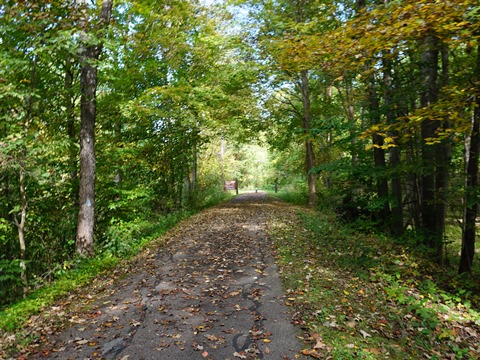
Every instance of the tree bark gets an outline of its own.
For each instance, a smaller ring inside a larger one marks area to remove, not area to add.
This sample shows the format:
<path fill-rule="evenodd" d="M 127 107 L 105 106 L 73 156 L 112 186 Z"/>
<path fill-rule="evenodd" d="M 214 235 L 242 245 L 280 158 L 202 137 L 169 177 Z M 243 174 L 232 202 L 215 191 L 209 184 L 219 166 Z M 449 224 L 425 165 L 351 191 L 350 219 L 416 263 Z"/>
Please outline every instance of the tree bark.
<path fill-rule="evenodd" d="M 398 145 L 390 149 L 389 158 L 389 167 L 393 170 L 391 180 L 391 190 L 393 202 L 391 208 L 391 218 L 390 229 L 391 233 L 397 236 L 402 235 L 404 230 L 403 223 L 403 195 L 401 183 L 401 175 L 397 170 L 401 162 L 401 151 Z M 392 88 L 393 79 L 392 78 L 392 66 L 391 62 L 388 58 L 384 57 L 383 61 L 384 71 L 384 86 L 385 88 L 384 99 L 386 111 L 386 118 L 387 124 L 395 124 L 396 118 Z M 399 135 L 395 132 L 390 132 L 389 135 L 396 139 Z"/>
<path fill-rule="evenodd" d="M 428 143 L 428 140 L 436 137 L 436 132 L 439 126 L 438 121 L 428 118 L 423 120 L 421 126 L 422 148 L 422 186 L 421 190 L 422 202 L 422 224 L 425 240 L 425 244 L 436 251 L 436 256 L 441 260 L 443 241 L 443 228 L 436 227 L 442 223 L 442 219 L 439 218 L 440 214 L 436 196 L 437 192 L 436 176 L 437 168 L 436 163 L 442 155 L 436 155 L 437 146 Z M 423 44 L 421 70 L 423 86 L 420 98 L 421 107 L 427 107 L 437 102 L 438 96 L 438 67 L 439 51 L 438 40 L 436 36 L 430 34 L 425 37 Z"/>
<path fill-rule="evenodd" d="M 115 176 L 114 181 L 118 189 L 122 188 L 123 175 L 122 170 L 122 165 L 121 158 L 120 158 L 116 161 L 115 170 Z M 114 126 L 114 128 L 115 140 L 117 144 L 121 144 L 122 143 L 123 139 L 122 130 L 122 125 L 120 121 L 117 121 Z M 120 148 L 124 146 L 120 145 Z"/>
<path fill-rule="evenodd" d="M 193 146 L 193 154 L 192 173 L 192 184 L 191 182 L 193 192 L 196 192 L 197 182 L 197 166 L 198 158 L 197 147 L 195 143 Z"/>
<path fill-rule="evenodd" d="M 97 69 L 95 62 L 99 58 L 102 48 L 101 44 L 90 45 L 86 43 L 86 35 L 83 31 L 82 36 L 83 45 L 81 51 L 81 109 L 80 142 L 80 176 L 79 199 L 79 209 L 76 240 L 76 252 L 82 256 L 91 256 L 94 252 L 94 241 L 93 236 L 94 232 L 95 202 L 95 169 L 96 165 L 95 154 L 95 135 L 97 74 Z M 106 27 L 110 20 L 113 0 L 103 0 L 99 21 L 100 26 Z M 84 2 L 80 0 L 80 6 Z"/>
<path fill-rule="evenodd" d="M 439 237 L 438 241 L 435 245 L 437 249 L 437 254 L 441 262 L 443 262 L 443 237 L 445 232 L 447 205 L 447 193 L 450 176 L 451 142 L 449 138 L 445 138 L 439 143 L 435 145 L 435 164 L 436 168 L 435 173 L 435 228 Z M 441 72 L 440 86 L 443 87 L 447 86 L 449 81 L 449 50 L 447 45 L 443 44 L 440 50 L 442 67 Z M 449 122 L 445 121 L 438 127 L 442 127 L 445 131 L 449 126 Z"/>
<path fill-rule="evenodd" d="M 317 203 L 316 184 L 317 180 L 317 176 L 315 172 L 315 156 L 313 142 L 310 136 L 311 122 L 311 109 L 309 87 L 308 70 L 301 70 L 301 88 L 303 108 L 303 115 L 302 124 L 304 133 L 306 137 L 305 143 L 306 153 L 306 171 L 308 179 L 308 185 L 309 205 L 315 207 Z"/>
<path fill-rule="evenodd" d="M 476 219 L 478 211 L 478 196 L 476 192 L 478 184 L 479 157 L 480 145 L 480 96 L 476 95 L 476 105 L 472 119 L 472 129 L 470 137 L 470 145 L 466 154 L 468 159 L 466 168 L 467 172 L 466 184 L 465 201 L 464 228 L 462 240 L 460 265 L 459 266 L 459 273 L 471 273 L 475 251 L 476 229 Z M 480 44 L 477 49 L 477 63 L 473 79 L 476 80 L 477 94 L 480 94 Z"/>
<path fill-rule="evenodd" d="M 19 187 L 21 199 L 21 205 L 20 222 L 15 214 L 14 220 L 17 227 L 20 249 L 20 261 L 21 277 L 23 288 L 23 297 L 25 298 L 28 293 L 28 281 L 26 265 L 26 253 L 25 230 L 26 216 L 27 206 L 28 206 L 25 188 L 25 171 L 22 167 L 19 172 Z"/>

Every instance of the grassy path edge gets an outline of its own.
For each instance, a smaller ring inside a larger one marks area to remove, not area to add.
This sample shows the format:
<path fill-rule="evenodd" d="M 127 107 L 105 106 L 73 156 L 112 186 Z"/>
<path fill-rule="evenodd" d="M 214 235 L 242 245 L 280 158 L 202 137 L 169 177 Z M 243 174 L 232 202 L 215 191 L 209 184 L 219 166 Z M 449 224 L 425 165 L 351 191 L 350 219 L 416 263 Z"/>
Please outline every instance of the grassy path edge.
<path fill-rule="evenodd" d="M 303 327 L 305 344 L 304 354 L 316 358 L 329 359 L 480 359 L 480 314 L 478 310 L 478 294 L 461 291 L 453 294 L 438 288 L 432 280 L 431 272 L 437 270 L 423 259 L 416 258 L 387 238 L 357 233 L 337 221 L 334 214 L 314 211 L 305 207 L 283 204 L 275 200 L 269 200 L 276 202 L 275 209 L 268 221 L 268 231 L 275 243 L 278 261 L 286 290 L 289 295 L 289 304 L 295 311 L 294 322 Z"/>

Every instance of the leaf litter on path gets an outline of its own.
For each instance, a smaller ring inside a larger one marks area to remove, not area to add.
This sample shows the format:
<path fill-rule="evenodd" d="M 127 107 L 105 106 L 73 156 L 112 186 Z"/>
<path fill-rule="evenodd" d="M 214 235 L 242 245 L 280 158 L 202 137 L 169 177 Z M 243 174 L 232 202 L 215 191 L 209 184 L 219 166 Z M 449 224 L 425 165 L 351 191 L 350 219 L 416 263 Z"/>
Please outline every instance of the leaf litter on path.
<path fill-rule="evenodd" d="M 66 307 L 62 322 L 49 336 L 38 326 L 39 342 L 23 350 L 23 356 L 30 358 L 153 359 L 163 358 L 186 359 L 200 358 L 211 359 L 257 358 L 294 359 L 301 357 L 301 345 L 296 336 L 297 331 L 291 323 L 291 319 L 274 260 L 272 245 L 265 231 L 265 223 L 271 205 L 265 201 L 265 193 L 240 195 L 235 201 L 208 209 L 183 222 L 168 233 L 157 248 L 150 246 L 132 262 L 124 265 L 123 271 L 118 271 L 119 277 L 106 279 L 88 289 L 90 300 L 80 295 L 74 314 Z M 70 326 L 66 326 L 68 319 L 72 320 Z"/>

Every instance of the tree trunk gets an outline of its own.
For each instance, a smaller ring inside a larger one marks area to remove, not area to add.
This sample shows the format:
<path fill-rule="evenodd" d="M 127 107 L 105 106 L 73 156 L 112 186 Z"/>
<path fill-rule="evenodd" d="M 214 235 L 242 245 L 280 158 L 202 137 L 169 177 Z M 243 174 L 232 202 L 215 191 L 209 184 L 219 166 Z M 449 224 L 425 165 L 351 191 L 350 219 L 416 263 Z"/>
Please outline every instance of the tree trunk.
<path fill-rule="evenodd" d="M 95 187 L 95 170 L 96 164 L 95 160 L 94 135 L 95 131 L 96 109 L 97 69 L 95 62 L 99 57 L 102 47 L 101 45 L 87 45 L 85 42 L 86 33 L 82 33 L 81 39 L 83 40 L 81 55 L 81 110 L 80 145 L 80 177 L 79 200 L 79 209 L 76 240 L 76 249 L 77 253 L 83 256 L 89 256 L 93 255 L 94 249 L 94 242 L 93 235 L 94 231 Z M 106 27 L 110 20 L 113 0 L 103 0 L 100 18 L 100 25 Z M 80 0 L 80 5 L 82 5 L 83 0 Z"/>
<path fill-rule="evenodd" d="M 306 171 L 308 179 L 308 185 L 309 205 L 315 207 L 317 203 L 316 185 L 317 177 L 315 170 L 315 156 L 313 142 L 310 136 L 311 122 L 311 110 L 309 88 L 308 70 L 301 70 L 301 88 L 303 107 L 303 117 L 302 122 L 304 133 L 306 137 L 305 143 L 306 153 Z"/>
<path fill-rule="evenodd" d="M 25 172 L 22 167 L 19 172 L 19 186 L 21 198 L 21 209 L 20 220 L 19 222 L 15 214 L 14 220 L 17 227 L 20 249 L 20 258 L 21 278 L 23 286 L 23 297 L 25 298 L 28 293 L 28 281 L 26 265 L 26 250 L 25 233 L 26 211 L 28 206 L 25 188 Z"/>
<path fill-rule="evenodd" d="M 391 210 L 391 215 L 390 232 L 396 236 L 402 235 L 404 230 L 403 223 L 403 196 L 401 182 L 401 174 L 397 171 L 401 161 L 401 151 L 399 145 L 396 146 L 390 149 L 389 158 L 389 166 L 392 170 L 391 185 L 391 191 L 393 200 Z M 394 102 L 392 90 L 392 82 L 393 84 L 391 62 L 388 58 L 384 57 L 383 61 L 384 71 L 384 84 L 385 90 L 384 99 L 386 111 L 386 118 L 387 124 L 394 124 L 396 120 L 396 115 L 394 109 Z M 396 138 L 399 135 L 395 132 L 390 132 L 389 136 Z"/>
<path fill-rule="evenodd" d="M 388 219 L 390 211 L 389 207 L 388 198 L 389 195 L 388 182 L 385 176 L 386 161 L 385 150 L 382 148 L 384 144 L 383 136 L 374 133 L 373 138 L 374 149 L 373 147 L 374 159 L 374 163 L 376 171 L 376 178 L 377 196 L 383 203 L 383 207 L 378 211 L 379 215 L 384 221 Z M 380 124 L 380 108 L 379 99 L 377 93 L 373 87 L 374 86 L 369 80 L 368 89 L 368 109 L 370 117 L 370 121 L 371 125 Z"/>
<path fill-rule="evenodd" d="M 80 177 L 79 200 L 79 210 L 76 241 L 76 249 L 79 254 L 89 256 L 93 255 L 93 244 L 95 192 L 95 171 L 96 163 L 94 149 L 94 141 L 96 110 L 96 103 L 97 69 L 90 65 L 83 65 L 81 72 L 81 86 L 82 90 L 81 107 L 80 151 Z"/>
<path fill-rule="evenodd" d="M 122 189 L 122 179 L 123 181 L 122 164 L 121 157 L 116 161 L 115 170 L 115 176 L 114 181 L 116 185 L 117 189 Z M 114 125 L 114 132 L 115 140 L 117 144 L 121 144 L 123 140 L 122 131 L 122 125 L 120 121 L 117 121 Z M 118 198 L 119 200 L 120 198 L 120 194 Z"/>
<path fill-rule="evenodd" d="M 17 214 L 14 215 L 14 222 L 17 227 L 20 250 L 20 261 L 21 277 L 23 288 L 23 297 L 25 298 L 28 293 L 28 278 L 26 264 L 26 252 L 25 227 L 28 203 L 27 199 L 25 181 L 25 163 L 28 157 L 26 146 L 22 144 L 22 149 L 20 150 L 19 173 L 19 189 L 21 201 L 20 221 L 18 221 Z M 26 113 L 23 124 L 24 140 L 26 143 L 29 130 L 29 126 L 33 116 L 33 95 L 36 84 L 36 57 L 34 56 L 32 61 L 32 65 L 30 83 L 30 89 L 31 93 L 25 98 Z"/>
<path fill-rule="evenodd" d="M 428 118 L 423 120 L 421 125 L 422 147 L 422 187 L 421 191 L 422 201 L 422 224 L 425 240 L 425 244 L 436 251 L 436 256 L 441 259 L 443 240 L 443 228 L 440 229 L 436 227 L 442 223 L 439 212 L 440 208 L 437 204 L 436 193 L 436 160 L 439 160 L 442 155 L 436 156 L 437 145 L 428 144 L 428 140 L 436 137 L 436 132 L 438 128 L 438 121 Z M 425 37 L 423 44 L 422 63 L 421 70 L 423 86 L 420 98 L 421 106 L 426 107 L 432 105 L 437 101 L 438 84 L 438 63 L 439 53 L 438 40 L 435 36 L 430 34 Z"/>
<path fill-rule="evenodd" d="M 478 209 L 478 198 L 476 189 L 478 185 L 479 156 L 480 146 L 480 96 L 476 95 L 476 105 L 472 119 L 472 129 L 470 137 L 470 145 L 467 153 L 468 157 L 466 169 L 467 170 L 465 202 L 464 228 L 462 241 L 460 265 L 459 266 L 459 273 L 470 273 L 472 269 L 473 259 L 475 252 L 476 228 L 476 220 Z M 480 90 L 480 46 L 477 47 L 477 63 L 473 79 L 476 80 L 478 94 Z"/>
<path fill-rule="evenodd" d="M 192 173 L 192 182 L 191 184 L 193 193 L 194 192 L 196 192 L 197 182 L 197 166 L 198 158 L 197 147 L 195 143 L 193 146 L 193 154 Z"/>

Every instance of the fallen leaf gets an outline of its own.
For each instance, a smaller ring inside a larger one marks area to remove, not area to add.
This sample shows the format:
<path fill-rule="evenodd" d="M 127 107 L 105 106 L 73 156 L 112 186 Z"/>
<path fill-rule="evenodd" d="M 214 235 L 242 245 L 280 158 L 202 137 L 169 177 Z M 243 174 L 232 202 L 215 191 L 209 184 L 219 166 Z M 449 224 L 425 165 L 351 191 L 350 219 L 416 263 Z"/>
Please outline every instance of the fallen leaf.
<path fill-rule="evenodd" d="M 320 339 L 318 339 L 314 347 L 312 347 L 316 350 L 318 349 L 322 349 L 326 348 L 326 344 Z"/>
<path fill-rule="evenodd" d="M 360 330 L 360 332 L 364 338 L 370 337 L 372 336 L 368 333 L 362 330 Z"/>
<path fill-rule="evenodd" d="M 357 323 L 353 320 L 354 321 L 345 322 L 345 325 L 351 328 L 355 328 L 356 324 Z"/>
<path fill-rule="evenodd" d="M 314 350 L 305 349 L 304 351 L 303 349 L 301 353 L 305 355 L 320 359 L 324 357 L 316 351 Z"/>
<path fill-rule="evenodd" d="M 233 356 L 236 357 L 243 359 L 246 359 L 247 357 L 247 356 L 237 352 L 234 352 Z"/>

